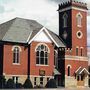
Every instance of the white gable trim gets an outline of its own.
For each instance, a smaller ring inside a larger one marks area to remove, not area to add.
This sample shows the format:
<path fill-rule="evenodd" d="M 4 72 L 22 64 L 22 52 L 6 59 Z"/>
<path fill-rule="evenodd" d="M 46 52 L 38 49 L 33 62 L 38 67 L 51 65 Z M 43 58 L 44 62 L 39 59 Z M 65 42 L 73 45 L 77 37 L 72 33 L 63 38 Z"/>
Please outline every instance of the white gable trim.
<path fill-rule="evenodd" d="M 44 30 L 50 38 L 55 44 L 58 48 L 59 46 L 49 33 L 45 27 L 44 27 L 31 39 L 28 43 L 30 44 L 40 33 Z M 29 40 L 29 39 L 28 38 L 28 40 Z"/>
<path fill-rule="evenodd" d="M 85 70 L 89 75 L 89 73 L 86 68 L 83 68 L 81 72 L 78 74 L 80 74 Z"/>
<path fill-rule="evenodd" d="M 77 73 L 78 71 L 81 67 L 81 66 L 74 72 Z"/>

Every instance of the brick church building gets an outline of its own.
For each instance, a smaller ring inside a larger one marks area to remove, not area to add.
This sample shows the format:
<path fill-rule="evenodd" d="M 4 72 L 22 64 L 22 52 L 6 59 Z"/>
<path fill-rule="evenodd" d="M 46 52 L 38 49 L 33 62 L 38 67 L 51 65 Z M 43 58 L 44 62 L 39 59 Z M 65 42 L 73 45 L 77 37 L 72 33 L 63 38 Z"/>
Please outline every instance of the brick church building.
<path fill-rule="evenodd" d="M 6 79 L 12 78 L 16 84 L 18 82 L 23 84 L 27 78 L 29 78 L 34 86 L 38 85 L 42 85 L 45 86 L 48 81 L 53 77 L 56 81 L 57 86 L 66 86 L 64 87 L 73 86 L 88 86 L 88 74 L 89 76 L 88 67 L 87 48 L 87 5 L 84 3 L 70 0 L 70 1 L 59 4 L 58 12 L 59 14 L 59 36 L 54 33 L 36 21 L 35 20 L 31 20 L 20 18 L 16 18 L 9 21 L 1 24 L 0 27 L 0 76 L 4 75 Z"/>

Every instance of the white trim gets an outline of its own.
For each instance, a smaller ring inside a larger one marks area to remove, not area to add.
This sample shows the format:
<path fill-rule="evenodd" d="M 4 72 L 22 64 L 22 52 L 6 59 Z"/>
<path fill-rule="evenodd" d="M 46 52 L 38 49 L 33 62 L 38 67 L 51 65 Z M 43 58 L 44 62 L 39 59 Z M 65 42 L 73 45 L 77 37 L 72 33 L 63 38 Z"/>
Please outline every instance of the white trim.
<path fill-rule="evenodd" d="M 68 63 L 67 68 L 70 67 L 71 70 L 72 66 L 69 64 Z"/>
<path fill-rule="evenodd" d="M 87 12 L 87 10 L 76 7 L 72 6 L 59 10 L 59 12 L 64 12 L 64 11 L 72 9 L 82 11 Z"/>
<path fill-rule="evenodd" d="M 77 73 L 78 71 L 81 67 L 81 66 L 74 72 Z"/>
<path fill-rule="evenodd" d="M 21 47 L 17 45 L 13 45 L 15 46 L 12 46 L 12 52 L 16 46 L 17 48 L 18 46 L 20 53 L 22 51 Z"/>
<path fill-rule="evenodd" d="M 65 60 L 70 60 L 70 61 L 74 60 L 83 61 L 88 61 L 88 57 L 76 56 L 69 55 L 65 55 Z"/>
<path fill-rule="evenodd" d="M 30 77 L 43 77 L 39 75 L 38 75 L 30 75 Z M 52 79 L 53 76 L 42 76 L 44 77 L 51 77 Z"/>
<path fill-rule="evenodd" d="M 13 65 L 22 65 L 19 63 L 13 63 Z"/>
<path fill-rule="evenodd" d="M 33 31 L 32 30 L 28 37 L 27 41 L 28 43 L 31 36 Z"/>
<path fill-rule="evenodd" d="M 45 65 L 41 64 L 36 64 L 36 66 L 42 66 L 46 67 L 50 65 L 49 64 L 47 65 L 43 64 Z"/>
<path fill-rule="evenodd" d="M 83 33 L 79 30 L 80 31 L 77 31 L 76 35 L 78 39 L 81 39 L 83 37 Z M 80 35 L 82 36 L 78 36 L 78 33 L 82 34 Z"/>
<path fill-rule="evenodd" d="M 63 27 L 67 27 L 67 22 L 68 24 L 67 20 L 68 16 L 67 13 L 64 13 L 62 19 L 63 17 Z"/>
<path fill-rule="evenodd" d="M 47 33 L 51 40 L 55 43 L 58 48 L 59 46 L 49 33 L 45 27 L 43 27 L 32 39 L 28 42 L 29 44 L 40 34 L 43 30 Z"/>
<path fill-rule="evenodd" d="M 78 74 L 81 74 L 84 70 L 89 74 L 90 74 L 87 70 L 86 68 L 83 68 L 81 72 Z"/>
<path fill-rule="evenodd" d="M 37 44 L 37 46 L 35 48 L 35 53 L 37 48 L 39 45 L 45 45 L 48 49 L 48 53 L 50 53 L 50 50 L 47 44 L 45 43 L 41 43 Z"/>
<path fill-rule="evenodd" d="M 45 30 L 46 32 L 54 43 L 55 43 L 58 48 L 59 46 L 49 33 L 45 28 Z"/>
<path fill-rule="evenodd" d="M 82 14 L 80 12 L 76 14 L 76 17 L 77 19 L 80 14 L 81 18 L 83 18 Z"/>

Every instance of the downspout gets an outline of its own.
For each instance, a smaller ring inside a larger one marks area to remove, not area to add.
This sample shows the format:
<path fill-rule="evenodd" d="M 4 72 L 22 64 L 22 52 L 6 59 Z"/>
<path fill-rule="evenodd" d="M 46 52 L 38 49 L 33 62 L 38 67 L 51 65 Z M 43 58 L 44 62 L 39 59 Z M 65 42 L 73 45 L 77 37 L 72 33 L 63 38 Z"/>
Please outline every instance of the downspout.
<path fill-rule="evenodd" d="M 28 77 L 26 78 L 30 79 L 30 43 L 28 46 L 28 59 L 27 70 L 28 68 L 27 73 Z"/>

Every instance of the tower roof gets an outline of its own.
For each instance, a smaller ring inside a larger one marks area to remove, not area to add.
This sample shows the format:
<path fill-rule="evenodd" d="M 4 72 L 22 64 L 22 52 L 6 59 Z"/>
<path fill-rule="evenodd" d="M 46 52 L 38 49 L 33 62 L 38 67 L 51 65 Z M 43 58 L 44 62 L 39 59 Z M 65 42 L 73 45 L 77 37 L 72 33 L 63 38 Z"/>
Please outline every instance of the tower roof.
<path fill-rule="evenodd" d="M 77 0 L 66 0 L 64 1 L 59 4 L 59 8 L 61 9 L 65 7 L 72 6 L 80 8 L 87 9 L 87 4 L 83 2 L 81 2 Z"/>

